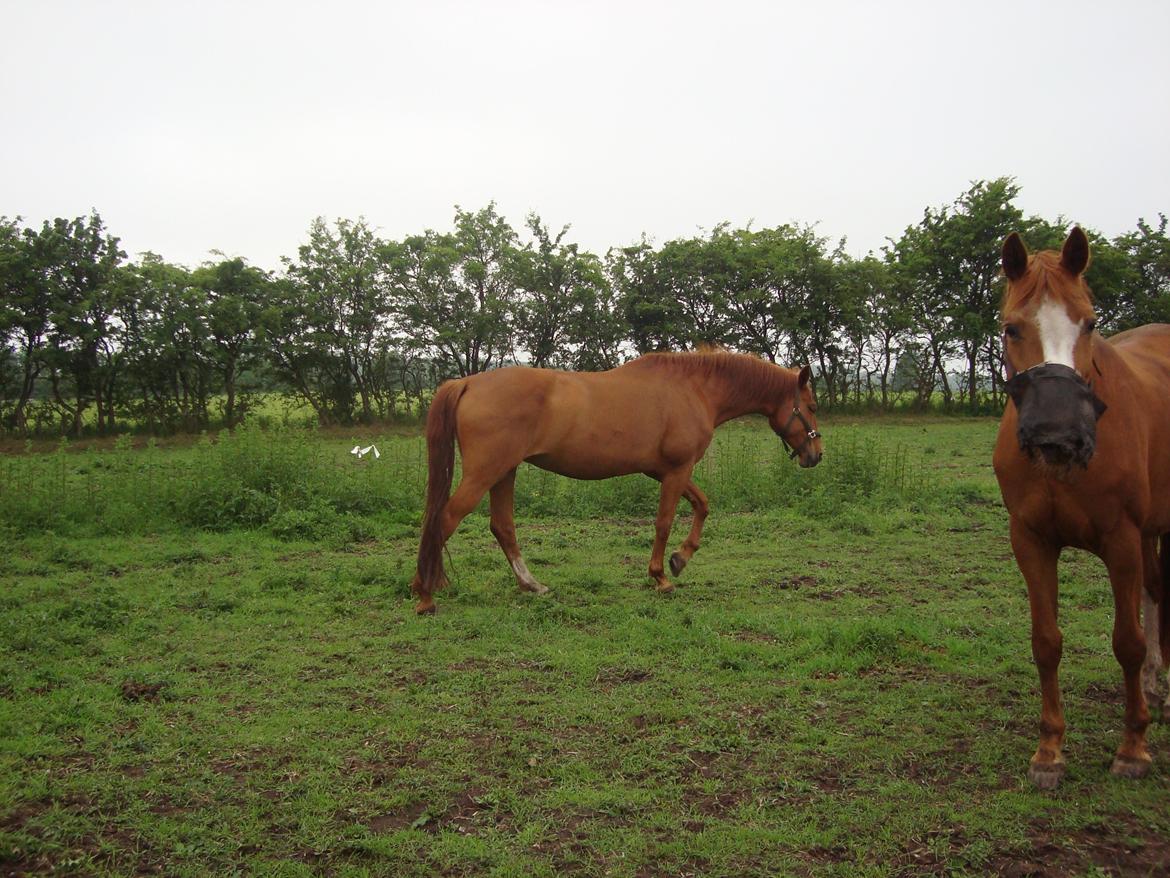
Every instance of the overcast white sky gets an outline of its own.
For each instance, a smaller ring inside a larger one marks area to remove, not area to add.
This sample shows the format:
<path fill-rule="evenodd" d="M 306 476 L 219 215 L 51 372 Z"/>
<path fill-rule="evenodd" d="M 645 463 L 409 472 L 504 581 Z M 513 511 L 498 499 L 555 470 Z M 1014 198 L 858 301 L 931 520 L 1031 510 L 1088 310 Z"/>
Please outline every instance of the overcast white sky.
<path fill-rule="evenodd" d="M 637 2 L 453 2 L 248 2 L 0 0 L 0 213 L 29 223 L 97 210 L 132 257 L 147 249 L 193 267 L 217 249 L 273 269 L 303 241 L 312 218 L 366 217 L 386 238 L 451 227 L 454 204 L 476 210 L 492 200 L 518 230 L 530 210 L 598 254 L 647 234 L 658 242 L 699 232 L 722 221 L 759 227 L 807 222 L 860 257 L 919 220 L 925 207 L 950 203 L 974 180 L 1013 175 L 1023 189 L 1017 205 L 1054 221 L 1059 214 L 1113 236 L 1170 209 L 1170 5 L 1166 0 L 1091 2 L 819 2 Z"/>

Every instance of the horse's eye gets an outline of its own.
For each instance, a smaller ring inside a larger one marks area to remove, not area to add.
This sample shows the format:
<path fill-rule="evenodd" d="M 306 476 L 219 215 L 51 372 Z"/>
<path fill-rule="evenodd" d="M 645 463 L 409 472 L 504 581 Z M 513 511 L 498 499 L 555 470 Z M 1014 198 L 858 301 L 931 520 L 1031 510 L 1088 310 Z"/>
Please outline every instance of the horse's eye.
<path fill-rule="evenodd" d="M 1007 338 L 1015 340 L 1019 339 L 1021 335 L 1019 328 L 1014 324 L 1008 324 L 1004 326 L 1004 334 Z"/>
<path fill-rule="evenodd" d="M 1084 329 L 1084 333 L 1087 335 L 1092 334 L 1096 330 L 1097 324 L 1097 319 L 1091 319 L 1086 322 Z"/>

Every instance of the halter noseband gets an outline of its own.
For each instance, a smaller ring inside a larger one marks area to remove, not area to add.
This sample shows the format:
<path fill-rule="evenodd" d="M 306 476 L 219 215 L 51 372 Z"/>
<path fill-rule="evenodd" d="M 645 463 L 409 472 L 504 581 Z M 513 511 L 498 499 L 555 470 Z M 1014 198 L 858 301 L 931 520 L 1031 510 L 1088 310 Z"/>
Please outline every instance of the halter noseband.
<path fill-rule="evenodd" d="M 799 401 L 793 407 L 791 415 L 785 424 L 777 433 L 784 447 L 790 451 L 789 458 L 796 459 L 810 442 L 821 437 L 820 432 L 813 428 L 799 407 Z M 783 435 L 797 418 L 800 421 L 805 431 L 805 440 L 796 448 L 791 447 Z"/>

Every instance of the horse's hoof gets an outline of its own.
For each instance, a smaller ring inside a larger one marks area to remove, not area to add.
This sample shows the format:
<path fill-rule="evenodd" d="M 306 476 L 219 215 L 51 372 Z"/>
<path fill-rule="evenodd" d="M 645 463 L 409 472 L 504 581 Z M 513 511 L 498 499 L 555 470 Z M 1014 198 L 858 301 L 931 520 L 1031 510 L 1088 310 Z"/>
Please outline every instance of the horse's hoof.
<path fill-rule="evenodd" d="M 527 592 L 539 595 L 547 594 L 550 588 L 537 581 L 533 580 L 528 582 L 520 582 L 519 587 L 521 591 Z"/>
<path fill-rule="evenodd" d="M 1110 773 L 1117 777 L 1132 779 L 1140 779 L 1147 776 L 1153 763 L 1149 757 L 1139 758 L 1118 755 L 1114 760 L 1111 766 Z"/>
<path fill-rule="evenodd" d="M 433 600 L 423 600 L 418 603 L 415 608 L 416 615 L 435 615 L 437 612 L 437 606 Z"/>
<path fill-rule="evenodd" d="M 688 562 L 679 552 L 674 552 L 670 558 L 669 563 L 670 568 L 673 575 L 678 576 L 686 566 Z"/>
<path fill-rule="evenodd" d="M 1062 761 L 1053 763 L 1034 763 L 1030 764 L 1027 775 L 1030 782 L 1039 790 L 1051 790 L 1056 788 L 1065 774 L 1065 765 Z"/>
<path fill-rule="evenodd" d="M 657 582 L 656 589 L 658 592 L 663 594 L 673 592 L 675 589 L 675 585 L 671 582 L 664 580 Z"/>

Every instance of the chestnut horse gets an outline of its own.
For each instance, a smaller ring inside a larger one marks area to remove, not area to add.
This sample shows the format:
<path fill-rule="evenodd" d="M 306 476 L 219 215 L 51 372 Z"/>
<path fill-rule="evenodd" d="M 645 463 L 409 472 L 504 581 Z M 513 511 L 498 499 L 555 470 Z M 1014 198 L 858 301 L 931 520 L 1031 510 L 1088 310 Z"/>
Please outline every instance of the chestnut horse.
<path fill-rule="evenodd" d="M 745 355 L 722 352 L 648 354 L 606 373 L 579 373 L 520 367 L 505 368 L 443 383 L 435 394 L 427 420 L 428 482 L 417 571 L 411 587 L 418 598 L 417 613 L 435 612 L 434 593 L 448 585 L 441 558 L 443 547 L 463 518 L 490 492 L 490 526 L 522 590 L 541 594 L 548 590 L 529 573 L 517 545 L 513 516 L 514 481 L 519 463 L 526 461 L 546 470 L 579 479 L 599 479 L 640 472 L 662 482 L 649 573 L 660 592 L 674 589 L 663 568 L 665 547 L 680 497 L 686 497 L 695 513 L 689 535 L 669 561 L 676 577 L 697 550 L 708 509 L 707 499 L 692 479 L 692 470 L 707 449 L 717 425 L 747 413 L 762 413 L 802 467 L 816 466 L 823 454 L 808 366 L 796 371 Z M 463 478 L 452 496 L 455 438 L 462 454 Z"/>
<path fill-rule="evenodd" d="M 1158 670 L 1170 651 L 1170 325 L 1147 325 L 1106 339 L 1097 334 L 1094 307 L 1083 274 L 1089 262 L 1089 242 L 1080 228 L 1073 228 L 1059 253 L 1047 251 L 1031 255 L 1014 232 L 1003 244 L 1002 267 L 1008 282 L 1001 309 L 1010 402 L 1002 419 L 994 454 L 994 468 L 1010 518 L 1011 546 L 1028 588 L 1032 649 L 1039 676 L 1042 698 L 1039 746 L 1031 760 L 1028 776 L 1038 788 L 1055 788 L 1065 770 L 1062 751 L 1065 723 L 1057 678 L 1063 639 L 1057 621 L 1057 560 L 1064 546 L 1083 548 L 1100 557 L 1107 568 L 1115 604 L 1112 646 L 1125 682 L 1125 731 L 1111 770 L 1122 777 L 1143 777 L 1151 765 L 1145 735 L 1150 718 L 1146 698 L 1155 699 Z M 1138 614 L 1144 591 L 1145 632 Z"/>

